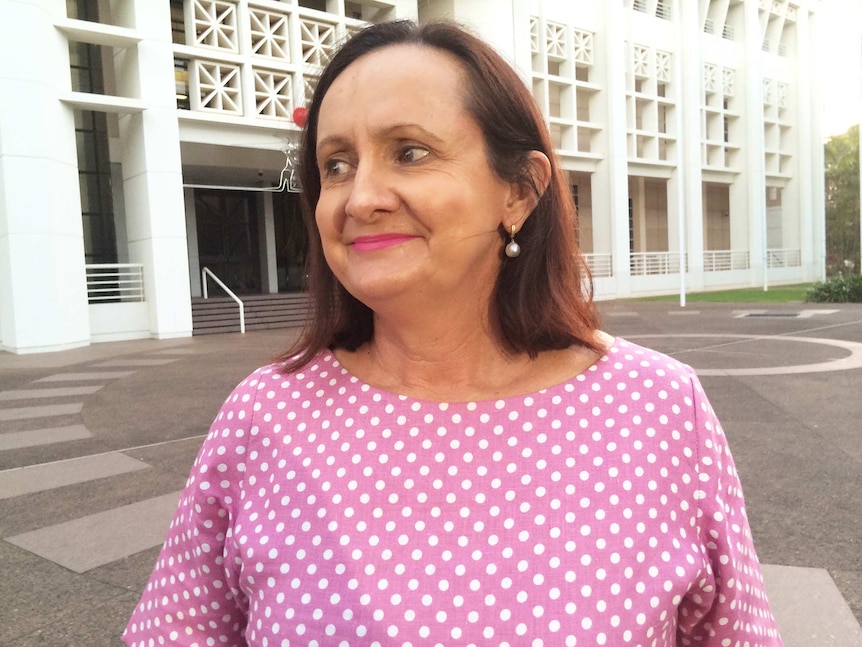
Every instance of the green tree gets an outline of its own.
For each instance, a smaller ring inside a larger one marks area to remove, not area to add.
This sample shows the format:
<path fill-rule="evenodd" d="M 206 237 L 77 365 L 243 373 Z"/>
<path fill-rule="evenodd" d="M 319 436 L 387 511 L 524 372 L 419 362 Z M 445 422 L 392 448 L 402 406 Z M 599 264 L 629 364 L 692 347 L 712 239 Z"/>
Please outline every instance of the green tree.
<path fill-rule="evenodd" d="M 860 201 L 859 126 L 855 125 L 843 134 L 830 137 L 825 146 L 825 208 L 826 230 L 826 256 L 827 274 L 831 276 L 840 273 L 858 273 L 862 267 L 860 263 Z"/>

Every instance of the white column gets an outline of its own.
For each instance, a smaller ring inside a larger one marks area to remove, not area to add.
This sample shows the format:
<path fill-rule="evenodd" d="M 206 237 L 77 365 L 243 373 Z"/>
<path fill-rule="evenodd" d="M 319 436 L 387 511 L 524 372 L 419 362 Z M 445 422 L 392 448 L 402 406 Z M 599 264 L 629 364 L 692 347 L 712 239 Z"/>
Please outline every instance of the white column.
<path fill-rule="evenodd" d="M 704 284 L 703 265 L 704 238 L 703 233 L 703 188 L 701 145 L 701 105 L 703 101 L 703 61 L 700 54 L 702 33 L 698 8 L 695 3 L 683 2 L 677 5 L 679 13 L 677 27 L 678 48 L 676 55 L 682 83 L 677 85 L 677 108 L 680 112 L 679 118 L 680 131 L 677 136 L 680 157 L 678 161 L 682 169 L 683 184 L 680 205 L 685 230 L 682 234 L 688 259 L 688 290 L 695 291 L 702 289 Z"/>
<path fill-rule="evenodd" d="M 0 0 L 0 169 L 0 345 L 5 350 L 21 353 L 66 349 L 90 344 L 89 315 L 84 268 L 84 248 L 73 111 L 59 101 L 61 94 L 71 90 L 68 43 L 53 23 L 66 18 L 65 0 Z"/>
<path fill-rule="evenodd" d="M 145 99 L 148 108 L 141 113 L 122 116 L 119 120 L 130 261 L 144 264 L 145 291 L 149 309 L 151 335 L 156 338 L 190 336 L 192 329 L 189 281 L 179 279 L 189 275 L 177 110 L 176 106 L 169 5 L 142 0 L 116 4 L 127 15 L 114 17 L 121 24 L 133 25 L 143 38 L 136 48 L 119 51 L 115 57 L 116 73 L 120 95 Z"/>
<path fill-rule="evenodd" d="M 606 116 L 606 127 L 600 138 L 604 159 L 598 163 L 593 184 L 593 200 L 594 230 L 602 225 L 601 221 L 596 219 L 596 214 L 608 214 L 611 233 L 611 249 L 616 296 L 625 297 L 631 294 L 628 211 L 628 168 L 625 72 L 628 68 L 626 34 L 625 27 L 627 23 L 626 10 L 622 2 L 604 2 L 604 52 L 596 52 L 604 61 L 598 80 L 607 89 L 603 94 L 606 101 L 600 108 Z"/>
<path fill-rule="evenodd" d="M 515 66 L 516 43 L 523 34 L 516 34 L 521 29 L 529 37 L 528 23 L 518 24 L 515 19 L 516 7 L 518 12 L 527 8 L 522 0 L 432 0 L 420 4 L 422 20 L 441 19 L 453 19 L 480 33 L 483 40 L 489 43 L 505 58 Z M 526 74 L 525 79 L 529 78 L 529 58 L 527 58 L 527 67 L 523 68 L 523 59 L 517 62 L 521 72 Z"/>
<path fill-rule="evenodd" d="M 512 61 L 527 85 L 532 90 L 532 56 L 530 30 L 529 26 L 531 13 L 529 0 L 512 0 L 511 11 L 511 18 L 513 25 L 512 40 Z"/>
<path fill-rule="evenodd" d="M 744 0 L 744 65 L 740 69 L 744 77 L 744 107 L 742 111 L 745 128 L 745 139 L 744 180 L 738 180 L 746 183 L 746 210 L 749 215 L 749 248 L 753 282 L 760 280 L 766 289 L 768 283 L 766 256 L 766 221 L 764 147 L 764 125 L 762 55 L 761 50 L 762 36 L 758 13 L 758 0 Z"/>
<path fill-rule="evenodd" d="M 820 251 L 817 239 L 817 209 L 813 201 L 814 193 L 813 182 L 823 183 L 822 168 L 820 177 L 815 178 L 815 166 L 812 159 L 812 139 L 814 132 L 812 127 L 816 112 L 811 109 L 815 106 L 813 92 L 812 65 L 796 65 L 798 88 L 796 95 L 796 108 L 797 120 L 795 154 L 797 161 L 795 179 L 798 193 L 797 216 L 800 228 L 800 243 L 803 278 L 806 282 L 818 279 L 815 269 L 818 263 Z M 800 7 L 797 13 L 797 50 L 795 54 L 798 61 L 814 61 L 814 54 L 812 43 L 813 32 L 810 28 L 809 13 L 807 7 Z"/>
<path fill-rule="evenodd" d="M 416 20 L 418 17 L 418 9 L 416 0 L 395 0 L 394 5 L 394 15 L 391 16 L 392 19 L 409 19 Z"/>

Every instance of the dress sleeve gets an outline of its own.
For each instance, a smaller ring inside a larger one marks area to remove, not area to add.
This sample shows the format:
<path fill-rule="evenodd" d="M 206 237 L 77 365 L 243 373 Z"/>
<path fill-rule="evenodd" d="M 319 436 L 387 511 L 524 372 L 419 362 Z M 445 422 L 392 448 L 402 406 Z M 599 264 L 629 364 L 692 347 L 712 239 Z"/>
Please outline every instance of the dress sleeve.
<path fill-rule="evenodd" d="M 260 371 L 256 371 L 237 386 L 220 409 L 195 460 L 153 571 L 122 637 L 129 647 L 148 647 L 152 645 L 170 645 L 176 647 L 201 647 L 212 644 L 237 647 L 245 646 L 245 631 L 247 602 L 238 585 L 238 567 L 232 553 L 231 536 L 243 491 L 247 442 L 251 431 Z"/>
<path fill-rule="evenodd" d="M 730 645 L 749 645 L 753 647 L 779 647 L 783 644 L 766 596 L 761 568 L 756 553 L 746 512 L 742 489 L 726 437 L 696 375 L 692 370 L 690 375 L 694 415 L 693 432 L 697 434 L 697 450 L 695 472 L 699 482 L 695 492 L 697 507 L 697 530 L 703 562 L 702 576 L 690 590 L 680 605 L 678 635 L 679 645 L 699 645 L 707 647 Z"/>

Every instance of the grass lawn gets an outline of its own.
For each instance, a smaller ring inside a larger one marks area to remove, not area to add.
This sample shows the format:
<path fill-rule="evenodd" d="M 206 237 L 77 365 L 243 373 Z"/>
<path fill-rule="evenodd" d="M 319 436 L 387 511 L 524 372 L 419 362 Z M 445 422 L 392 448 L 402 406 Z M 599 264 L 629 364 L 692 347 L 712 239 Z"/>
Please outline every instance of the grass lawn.
<path fill-rule="evenodd" d="M 798 284 L 794 285 L 770 286 L 766 292 L 761 288 L 738 289 L 719 291 L 692 293 L 686 294 L 686 302 L 693 302 L 755 303 L 781 303 L 804 302 L 806 293 L 812 284 Z M 639 298 L 633 300 L 642 301 L 671 302 L 679 302 L 679 294 Z"/>

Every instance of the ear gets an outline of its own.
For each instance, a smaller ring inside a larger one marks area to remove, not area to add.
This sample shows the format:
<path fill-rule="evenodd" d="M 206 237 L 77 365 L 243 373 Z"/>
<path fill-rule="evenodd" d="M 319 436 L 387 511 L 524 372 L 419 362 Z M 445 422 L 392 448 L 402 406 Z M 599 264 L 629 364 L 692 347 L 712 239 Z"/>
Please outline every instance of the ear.
<path fill-rule="evenodd" d="M 511 183 L 505 212 L 501 224 L 506 232 L 510 232 L 514 225 L 516 233 L 532 212 L 549 185 L 551 177 L 551 165 L 547 156 L 539 151 L 531 151 L 526 158 L 521 178 Z"/>

